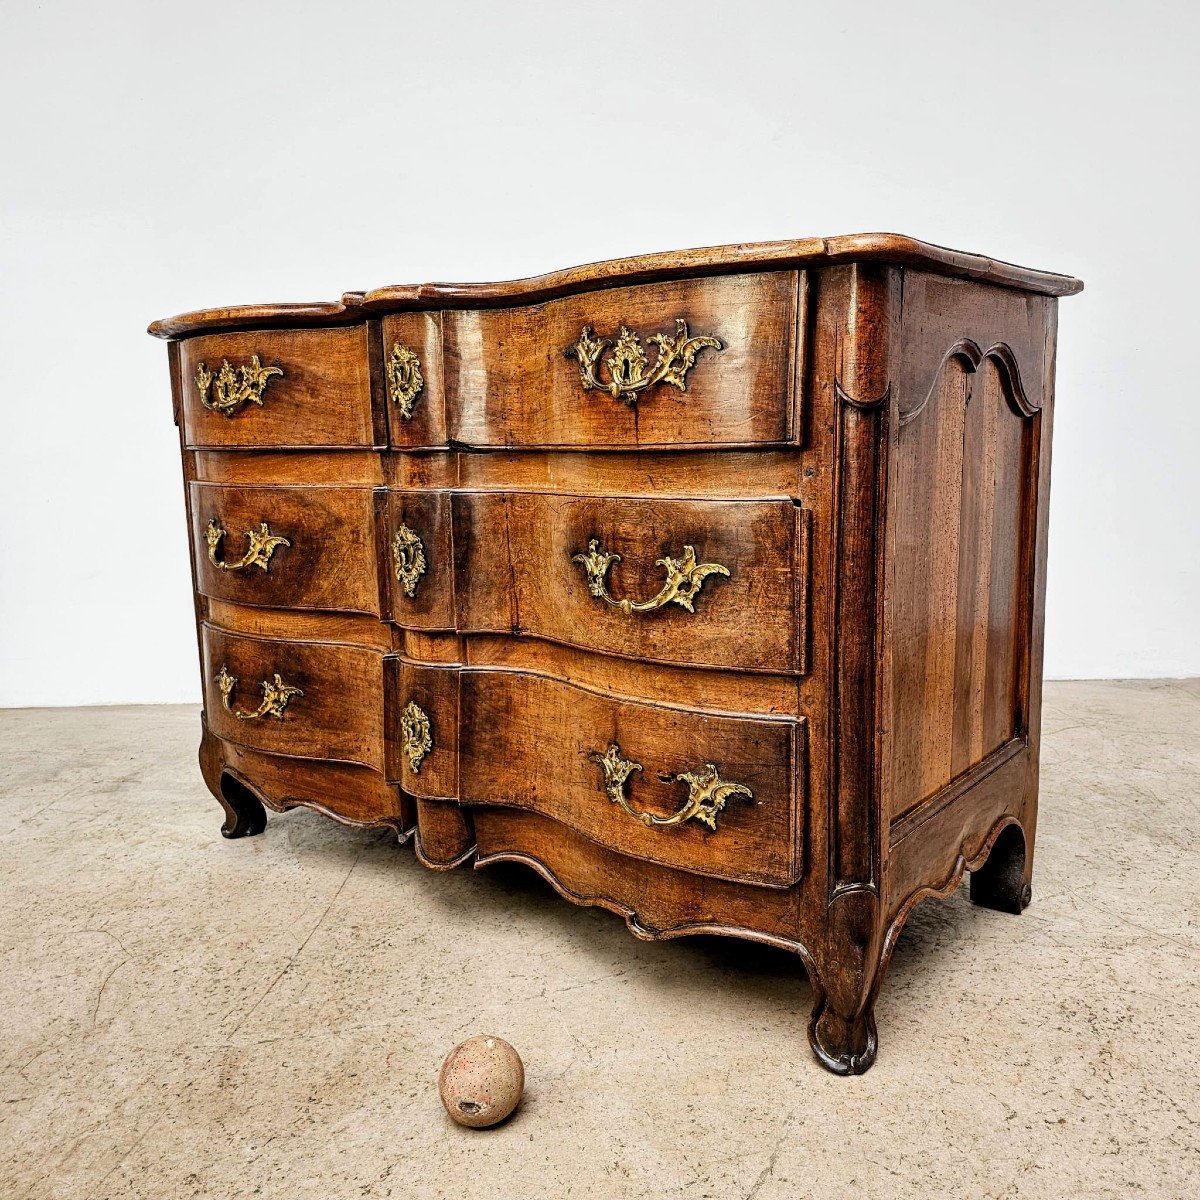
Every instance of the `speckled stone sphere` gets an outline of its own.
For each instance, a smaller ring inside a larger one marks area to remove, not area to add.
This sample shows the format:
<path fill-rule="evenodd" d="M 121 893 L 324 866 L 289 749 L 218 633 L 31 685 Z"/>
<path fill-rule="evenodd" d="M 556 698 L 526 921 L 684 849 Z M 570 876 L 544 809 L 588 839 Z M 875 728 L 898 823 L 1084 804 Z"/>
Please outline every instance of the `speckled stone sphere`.
<path fill-rule="evenodd" d="M 488 1127 L 502 1121 L 514 1110 L 522 1097 L 524 1086 L 524 1070 L 522 1060 L 514 1048 L 501 1038 L 489 1035 L 479 1035 L 462 1042 L 451 1051 L 443 1063 L 439 1077 L 439 1092 L 443 1105 L 454 1120 L 462 1125 L 474 1128 Z"/>

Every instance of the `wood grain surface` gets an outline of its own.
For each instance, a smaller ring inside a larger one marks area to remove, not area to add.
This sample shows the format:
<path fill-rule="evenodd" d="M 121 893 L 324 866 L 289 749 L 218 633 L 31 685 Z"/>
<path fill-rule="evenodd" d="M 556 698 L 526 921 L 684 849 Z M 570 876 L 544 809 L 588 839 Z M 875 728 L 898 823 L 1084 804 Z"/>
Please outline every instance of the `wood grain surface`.
<path fill-rule="evenodd" d="M 380 614 L 379 587 L 372 490 L 363 488 L 230 486 L 191 483 L 189 491 L 193 551 L 198 589 L 206 595 L 235 603 L 271 607 Z M 237 562 L 247 549 L 247 532 L 266 522 L 272 535 L 285 537 L 290 544 L 274 548 L 265 570 L 253 564 L 237 571 L 220 569 L 210 557 L 204 531 L 213 519 L 227 532 L 216 552 L 217 562 Z"/>
<path fill-rule="evenodd" d="M 456 592 L 459 631 L 524 634 L 637 659 L 747 670 L 797 673 L 803 669 L 806 613 L 803 564 L 805 521 L 800 509 L 788 501 L 686 501 L 515 493 L 456 492 L 453 497 Z M 627 613 L 590 594 L 588 574 L 574 556 L 586 552 L 594 538 L 605 552 L 622 555 L 605 577 L 613 599 L 645 601 L 658 595 L 666 577 L 661 559 L 679 559 L 686 545 L 692 545 L 699 563 L 723 565 L 729 574 L 705 577 L 691 611 L 672 601 L 653 611 Z"/>
<path fill-rule="evenodd" d="M 792 387 L 799 281 L 795 273 L 781 272 L 650 285 L 580 295 L 525 308 L 446 312 L 443 319 L 447 421 L 451 440 L 470 446 L 701 446 L 786 442 L 792 439 L 794 402 Z M 651 363 L 659 353 L 648 340 L 654 334 L 673 334 L 677 318 L 686 320 L 688 333 L 718 338 L 723 348 L 700 350 L 686 378 L 686 392 L 662 383 L 646 390 L 631 405 L 602 391 L 582 388 L 579 361 L 566 355 L 587 326 L 596 336 L 615 340 L 623 326 L 637 335 Z"/>
<path fill-rule="evenodd" d="M 185 340 L 180 347 L 183 421 L 187 445 L 192 448 L 370 447 L 378 443 L 370 380 L 371 367 L 366 326 L 214 334 Z M 284 374 L 268 381 L 261 407 L 251 402 L 229 416 L 204 408 L 196 378 L 199 363 L 215 374 L 225 360 L 238 369 L 256 354 L 262 367 L 279 367 Z"/>
<path fill-rule="evenodd" d="M 782 886 L 793 884 L 800 874 L 799 793 L 803 785 L 800 725 L 789 719 L 719 715 L 704 711 L 702 695 L 686 708 L 633 702 L 524 673 L 470 670 L 461 673 L 460 798 L 463 804 L 502 804 L 536 811 L 565 823 L 597 843 L 627 855 L 712 876 Z M 749 786 L 754 796 L 730 798 L 713 831 L 693 819 L 672 827 L 647 827 L 605 796 L 603 770 L 590 758 L 616 743 L 625 759 L 642 764 L 625 786 L 632 807 L 668 819 L 687 799 L 688 787 L 670 777 L 716 765 L 721 779 Z"/>
<path fill-rule="evenodd" d="M 981 255 L 949 249 L 895 233 L 869 233 L 757 243 L 744 243 L 634 256 L 577 267 L 510 282 L 461 284 L 409 284 L 344 293 L 340 301 L 231 306 L 199 310 L 151 322 L 148 332 L 163 339 L 185 337 L 200 330 L 322 324 L 359 320 L 364 313 L 536 303 L 563 295 L 653 281 L 755 271 L 818 268 L 854 262 L 874 262 L 1051 296 L 1072 295 L 1082 290 L 1083 282 L 1069 276 L 1019 266 Z"/>
<path fill-rule="evenodd" d="M 355 763 L 384 770 L 383 655 L 365 648 L 335 643 L 300 643 L 237 635 L 206 624 L 202 629 L 205 670 L 205 709 L 210 727 L 217 736 L 261 752 Z M 278 673 L 287 685 L 300 688 L 304 694 L 292 700 L 281 718 L 269 716 L 244 721 L 225 709 L 215 678 L 224 666 L 239 682 L 232 702 L 236 711 L 253 712 L 262 698 L 261 683 Z"/>

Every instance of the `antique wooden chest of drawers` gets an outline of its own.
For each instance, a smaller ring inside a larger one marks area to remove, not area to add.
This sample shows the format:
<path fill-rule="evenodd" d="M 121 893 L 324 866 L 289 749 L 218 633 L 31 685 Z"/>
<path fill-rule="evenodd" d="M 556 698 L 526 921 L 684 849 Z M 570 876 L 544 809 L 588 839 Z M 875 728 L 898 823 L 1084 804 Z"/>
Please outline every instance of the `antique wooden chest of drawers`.
<path fill-rule="evenodd" d="M 216 309 L 156 322 L 150 332 L 167 339 L 184 466 L 204 700 L 201 766 L 233 837 L 261 832 L 267 809 L 309 806 L 352 825 L 392 827 L 431 868 L 516 860 L 543 874 L 568 900 L 611 908 L 641 938 L 722 932 L 800 953 L 815 993 L 808 1037 L 821 1063 L 839 1074 L 865 1071 L 876 1054 L 873 1004 L 902 923 L 921 897 L 948 895 L 968 870 L 975 902 L 1017 913 L 1028 903 L 1037 805 L 1040 681 L 1057 297 L 1079 291 L 1080 282 L 883 234 L 690 251 L 617 261 L 508 284 L 403 286 L 346 295 L 341 302 Z"/>

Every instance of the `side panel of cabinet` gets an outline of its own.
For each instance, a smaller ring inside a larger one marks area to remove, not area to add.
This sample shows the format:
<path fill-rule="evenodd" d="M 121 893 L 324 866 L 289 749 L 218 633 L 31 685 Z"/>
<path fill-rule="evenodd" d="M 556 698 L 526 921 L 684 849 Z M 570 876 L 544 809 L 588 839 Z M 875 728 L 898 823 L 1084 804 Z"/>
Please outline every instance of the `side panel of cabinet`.
<path fill-rule="evenodd" d="M 994 756 L 1024 745 L 1030 721 L 1031 645 L 1039 605 L 1034 584 L 1039 497 L 1049 482 L 1041 477 L 1044 406 L 1049 402 L 1048 367 L 1053 351 L 1052 300 L 909 273 L 905 288 L 902 333 L 906 376 L 895 389 L 888 508 L 888 666 L 890 815 L 893 820 L 909 813 Z"/>

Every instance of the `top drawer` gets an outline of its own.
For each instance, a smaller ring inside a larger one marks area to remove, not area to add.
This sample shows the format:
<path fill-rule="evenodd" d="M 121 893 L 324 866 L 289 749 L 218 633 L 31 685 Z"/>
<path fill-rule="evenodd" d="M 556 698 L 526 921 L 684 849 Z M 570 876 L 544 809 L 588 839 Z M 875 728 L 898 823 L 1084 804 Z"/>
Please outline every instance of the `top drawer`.
<path fill-rule="evenodd" d="M 796 272 L 771 272 L 625 287 L 576 295 L 529 307 L 444 313 L 444 385 L 449 439 L 472 446 L 623 447 L 746 445 L 792 441 L 795 428 L 794 400 L 799 278 Z"/>
<path fill-rule="evenodd" d="M 323 329 L 227 333 L 191 338 L 180 344 L 180 384 L 186 445 L 191 448 L 373 447 L 387 440 L 377 424 L 372 405 L 367 327 L 353 326 Z"/>

